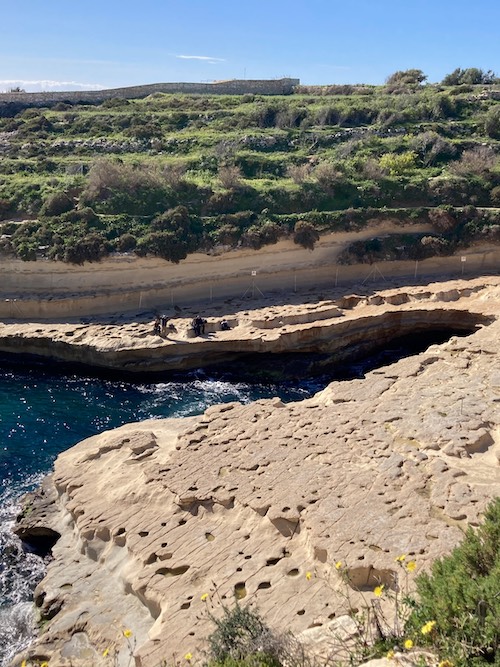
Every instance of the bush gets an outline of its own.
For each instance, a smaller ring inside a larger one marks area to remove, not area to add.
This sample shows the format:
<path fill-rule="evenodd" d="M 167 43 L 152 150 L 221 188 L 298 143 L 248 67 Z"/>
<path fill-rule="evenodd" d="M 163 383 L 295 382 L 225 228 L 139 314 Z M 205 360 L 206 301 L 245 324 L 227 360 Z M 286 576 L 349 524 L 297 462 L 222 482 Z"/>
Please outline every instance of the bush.
<path fill-rule="evenodd" d="M 46 199 L 40 210 L 40 215 L 45 216 L 57 216 L 67 212 L 74 208 L 74 204 L 70 197 L 64 192 L 55 192 Z"/>
<path fill-rule="evenodd" d="M 497 105 L 489 110 L 486 116 L 485 121 L 485 131 L 488 136 L 494 139 L 500 140 L 500 105 Z"/>
<path fill-rule="evenodd" d="M 456 667 L 470 667 L 482 665 L 500 665 L 500 498 L 496 498 L 487 509 L 483 525 L 476 531 L 469 527 L 463 542 L 448 556 L 435 562 L 430 574 L 424 574 L 417 578 L 418 603 L 408 622 L 407 629 L 419 634 L 421 640 L 433 645 L 439 652 L 452 660 Z M 431 624 L 430 632 L 422 632 L 425 626 L 428 630 Z"/>
<path fill-rule="evenodd" d="M 408 171 L 414 169 L 416 166 L 417 156 L 414 151 L 407 151 L 401 154 L 389 153 L 382 155 L 379 161 L 381 168 L 388 171 L 391 176 L 395 176 L 403 174 Z"/>
<path fill-rule="evenodd" d="M 295 243 L 309 249 L 313 250 L 316 242 L 320 236 L 318 231 L 312 223 L 303 220 L 296 223 L 294 229 L 293 239 Z"/>

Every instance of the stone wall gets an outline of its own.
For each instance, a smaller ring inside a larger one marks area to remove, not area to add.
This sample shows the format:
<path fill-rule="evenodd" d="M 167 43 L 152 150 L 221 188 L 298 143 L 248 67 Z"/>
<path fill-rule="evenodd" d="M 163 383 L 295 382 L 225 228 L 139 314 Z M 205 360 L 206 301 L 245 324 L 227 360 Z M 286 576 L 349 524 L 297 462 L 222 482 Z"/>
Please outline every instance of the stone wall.
<path fill-rule="evenodd" d="M 208 83 L 162 83 L 93 91 L 40 92 L 34 93 L 19 92 L 15 93 L 0 93 L 0 107 L 8 105 L 33 106 L 50 106 L 59 102 L 96 104 L 108 99 L 115 98 L 130 99 L 143 98 L 155 93 L 164 93 L 214 95 L 232 94 L 237 95 L 249 94 L 270 95 L 287 95 L 292 93 L 295 87 L 300 84 L 300 79 L 283 78 L 274 80 L 231 80 Z"/>

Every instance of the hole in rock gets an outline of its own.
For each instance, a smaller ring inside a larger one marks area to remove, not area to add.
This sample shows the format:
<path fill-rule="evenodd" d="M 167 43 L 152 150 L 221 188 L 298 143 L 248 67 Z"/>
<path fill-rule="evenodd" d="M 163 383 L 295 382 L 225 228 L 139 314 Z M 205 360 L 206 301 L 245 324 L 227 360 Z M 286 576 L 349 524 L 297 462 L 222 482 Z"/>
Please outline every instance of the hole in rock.
<path fill-rule="evenodd" d="M 234 595 L 236 600 L 240 600 L 247 596 L 247 592 L 245 582 L 240 582 L 234 585 Z"/>
<path fill-rule="evenodd" d="M 277 564 L 281 559 L 280 557 L 276 558 L 271 558 L 266 561 L 266 566 L 273 566 Z"/>
<path fill-rule="evenodd" d="M 204 534 L 207 541 L 211 542 L 215 540 L 215 536 L 212 534 L 208 532 Z"/>
<path fill-rule="evenodd" d="M 166 577 L 170 577 L 179 576 L 183 574 L 188 570 L 190 566 L 186 565 L 173 568 L 161 568 L 155 572 L 157 574 L 162 575 Z"/>
<path fill-rule="evenodd" d="M 286 574 L 289 576 L 290 576 L 294 577 L 299 575 L 299 569 L 297 568 L 293 568 Z"/>
<path fill-rule="evenodd" d="M 258 585 L 257 589 L 260 590 L 268 589 L 271 588 L 271 583 L 267 581 L 266 582 L 262 582 Z"/>
<path fill-rule="evenodd" d="M 297 611 L 297 615 L 301 616 L 305 614 L 305 609 L 300 609 L 302 610 Z"/>
<path fill-rule="evenodd" d="M 378 569 L 371 566 L 362 566 L 354 568 L 347 569 L 347 583 L 353 590 L 365 592 L 372 592 L 375 587 L 382 585 L 389 589 L 394 589 L 397 584 L 397 577 L 395 572 L 391 569 L 383 570 Z"/>

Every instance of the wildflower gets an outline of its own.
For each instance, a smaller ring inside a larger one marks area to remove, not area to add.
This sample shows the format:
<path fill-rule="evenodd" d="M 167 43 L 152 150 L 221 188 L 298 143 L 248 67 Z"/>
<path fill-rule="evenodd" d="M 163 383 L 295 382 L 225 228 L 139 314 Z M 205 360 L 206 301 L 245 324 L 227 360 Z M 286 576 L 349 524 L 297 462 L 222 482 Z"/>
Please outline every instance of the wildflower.
<path fill-rule="evenodd" d="M 339 570 L 342 568 L 342 561 L 338 561 L 335 563 L 335 567 L 338 571 Z"/>
<path fill-rule="evenodd" d="M 23 660 L 21 664 L 21 667 L 27 667 L 27 661 L 25 660 Z"/>
<path fill-rule="evenodd" d="M 406 650 L 410 650 L 413 648 L 414 644 L 412 640 L 411 639 L 407 639 L 404 643 L 404 647 Z"/>
<path fill-rule="evenodd" d="M 444 660 L 439 662 L 438 667 L 454 667 L 454 663 L 446 659 Z"/>
<path fill-rule="evenodd" d="M 431 621 L 429 621 L 422 626 L 421 630 L 421 634 L 423 635 L 427 635 L 431 633 L 436 623 L 435 619 Z"/>
<path fill-rule="evenodd" d="M 384 585 L 382 583 L 382 585 L 375 587 L 374 591 L 373 591 L 375 596 L 377 597 L 381 597 L 383 593 L 384 589 Z"/>
<path fill-rule="evenodd" d="M 191 652 L 189 652 L 185 654 L 184 659 L 187 661 L 191 661 L 193 657 Z"/>
<path fill-rule="evenodd" d="M 46 661 L 42 661 L 44 662 L 40 663 L 40 667 L 49 667 L 49 663 Z"/>
<path fill-rule="evenodd" d="M 110 650 L 108 646 L 103 652 L 103 654 L 102 652 L 103 657 L 107 657 L 109 653 Z"/>
<path fill-rule="evenodd" d="M 133 632 L 129 629 L 125 629 L 123 632 L 124 637 L 129 638 L 133 635 Z"/>
<path fill-rule="evenodd" d="M 412 572 L 415 570 L 416 566 L 416 562 L 414 561 L 409 561 L 406 565 L 406 569 L 408 572 Z"/>
<path fill-rule="evenodd" d="M 401 555 L 395 558 L 395 562 L 402 563 L 405 561 L 406 557 L 406 555 L 404 554 Z"/>
<path fill-rule="evenodd" d="M 305 576 L 308 581 L 311 580 L 312 576 L 312 573 L 309 571 L 307 571 L 305 575 Z"/>
<path fill-rule="evenodd" d="M 202 593 L 200 600 L 201 598 L 201 601 L 205 602 L 208 598 L 208 593 L 204 593 L 203 595 Z"/>
<path fill-rule="evenodd" d="M 394 658 L 394 650 L 391 649 L 387 652 L 386 657 L 386 658 L 390 660 Z"/>

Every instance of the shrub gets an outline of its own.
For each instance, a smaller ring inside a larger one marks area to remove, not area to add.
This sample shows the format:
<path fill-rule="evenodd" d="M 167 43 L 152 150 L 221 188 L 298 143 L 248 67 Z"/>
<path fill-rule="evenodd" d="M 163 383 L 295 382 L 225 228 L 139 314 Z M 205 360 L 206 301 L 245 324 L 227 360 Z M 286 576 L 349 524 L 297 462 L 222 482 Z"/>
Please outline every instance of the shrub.
<path fill-rule="evenodd" d="M 125 233 L 119 237 L 117 244 L 117 250 L 120 252 L 127 252 L 132 250 L 137 246 L 137 241 L 135 237 L 130 233 Z"/>
<path fill-rule="evenodd" d="M 419 69 L 411 69 L 403 71 L 397 71 L 386 78 L 386 83 L 388 86 L 403 85 L 421 85 L 428 77 Z"/>
<path fill-rule="evenodd" d="M 219 168 L 218 173 L 218 178 L 223 188 L 229 190 L 233 190 L 238 188 L 241 184 L 241 171 L 239 167 L 235 165 L 224 165 Z"/>
<path fill-rule="evenodd" d="M 64 256 L 64 261 L 69 263 L 82 264 L 87 261 L 90 262 L 98 261 L 108 254 L 109 252 L 105 239 L 99 234 L 95 233 L 91 233 L 82 238 L 74 242 L 68 241 L 65 247 Z"/>
<path fill-rule="evenodd" d="M 500 186 L 496 186 L 491 190 L 490 194 L 491 202 L 494 206 L 499 207 L 500 207 Z"/>
<path fill-rule="evenodd" d="M 485 131 L 488 136 L 494 139 L 500 140 L 500 105 L 491 108 L 488 112 L 485 119 Z"/>
<path fill-rule="evenodd" d="M 303 220 L 296 223 L 294 229 L 293 239 L 295 243 L 309 249 L 314 249 L 315 243 L 320 237 L 319 233 L 315 226 L 311 223 Z"/>
<path fill-rule="evenodd" d="M 55 192 L 46 199 L 40 210 L 40 215 L 45 216 L 57 216 L 69 211 L 74 208 L 74 204 L 71 198 L 64 192 Z"/>
<path fill-rule="evenodd" d="M 273 632 L 262 619 L 259 612 L 249 607 L 242 608 L 236 603 L 232 609 L 223 606 L 223 614 L 222 618 L 216 618 L 210 613 L 210 618 L 217 628 L 208 638 L 209 648 L 209 665 L 213 666 L 236 667 L 280 667 L 285 664 L 289 667 L 308 667 L 311 663 L 299 642 L 290 634 L 281 634 Z"/>
<path fill-rule="evenodd" d="M 407 151 L 401 154 L 391 153 L 387 153 L 381 156 L 379 163 L 382 169 L 387 170 L 391 176 L 401 175 L 415 168 L 417 159 L 417 154 L 413 151 Z"/>
<path fill-rule="evenodd" d="M 489 172 L 495 165 L 498 159 L 493 149 L 487 146 L 479 146 L 474 148 L 464 151 L 460 159 L 450 164 L 449 168 L 451 172 L 457 175 L 462 176 L 478 175 L 483 176 Z"/>
<path fill-rule="evenodd" d="M 417 578 L 418 603 L 408 622 L 407 629 L 419 634 L 421 641 L 430 643 L 458 667 L 470 667 L 489 664 L 500 665 L 500 498 L 496 498 L 487 508 L 483 525 L 476 531 L 469 527 L 463 541 L 450 555 L 434 562 L 430 574 L 423 574 Z M 421 634 L 424 627 L 431 625 L 430 632 Z"/>

